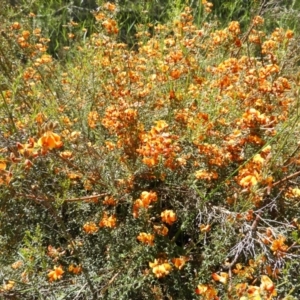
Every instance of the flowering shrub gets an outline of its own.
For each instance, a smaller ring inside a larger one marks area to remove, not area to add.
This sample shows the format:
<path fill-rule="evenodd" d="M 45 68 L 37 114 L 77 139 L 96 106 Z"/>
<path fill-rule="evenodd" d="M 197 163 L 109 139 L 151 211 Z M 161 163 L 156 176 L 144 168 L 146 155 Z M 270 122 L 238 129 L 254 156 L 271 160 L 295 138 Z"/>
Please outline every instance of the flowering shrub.
<path fill-rule="evenodd" d="M 1 88 L 0 183 L 1 187 L 0 214 L 0 264 L 3 276 L 2 295 L 22 298 L 107 299 L 291 299 L 286 297 L 299 295 L 298 275 L 300 230 L 299 211 L 299 77 L 295 67 L 299 40 L 289 28 L 277 28 L 270 33 L 264 30 L 264 18 L 259 15 L 253 17 L 248 29 L 243 31 L 238 21 L 231 21 L 226 28 L 220 28 L 212 22 L 195 26 L 192 8 L 186 7 L 171 23 L 137 26 L 137 49 L 131 50 L 117 39 L 118 25 L 114 18 L 117 11 L 115 4 L 107 3 L 94 15 L 100 32 L 66 50 L 72 59 L 61 63 L 46 53 L 48 42 L 40 28 L 32 28 L 25 22 L 13 22 L 3 29 L 0 39 L 4 50 L 0 52 Z M 209 14 L 214 7 L 209 1 L 202 1 L 203 15 Z M 17 61 L 14 51 L 21 52 L 28 62 Z"/>

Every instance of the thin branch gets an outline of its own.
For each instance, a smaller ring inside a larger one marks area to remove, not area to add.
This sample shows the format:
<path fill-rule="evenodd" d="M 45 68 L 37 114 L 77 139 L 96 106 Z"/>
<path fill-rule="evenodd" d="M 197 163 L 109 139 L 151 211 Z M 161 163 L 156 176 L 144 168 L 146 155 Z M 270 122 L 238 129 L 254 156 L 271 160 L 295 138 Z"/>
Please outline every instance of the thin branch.
<path fill-rule="evenodd" d="M 299 175 L 300 175 L 300 171 L 297 172 L 285 177 L 285 178 L 282 179 L 273 184 L 272 183 L 272 187 L 279 185 L 279 184 L 288 180 Z"/>
<path fill-rule="evenodd" d="M 64 199 L 64 202 L 71 202 L 90 201 L 94 201 L 94 200 L 104 196 L 108 195 L 108 193 L 101 193 L 103 194 L 99 194 L 93 195 L 80 197 L 76 198 Z M 27 194 L 16 193 L 16 196 L 21 197 L 32 199 L 38 202 L 50 201 L 51 202 L 56 201 L 53 199 L 46 198 L 40 197 L 35 195 Z"/>

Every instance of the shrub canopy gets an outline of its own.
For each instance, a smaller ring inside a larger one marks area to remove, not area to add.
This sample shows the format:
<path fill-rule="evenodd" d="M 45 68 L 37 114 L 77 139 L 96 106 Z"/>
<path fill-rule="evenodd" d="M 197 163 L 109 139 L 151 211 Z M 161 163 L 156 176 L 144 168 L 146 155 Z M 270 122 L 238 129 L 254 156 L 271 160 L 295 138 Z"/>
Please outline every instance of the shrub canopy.
<path fill-rule="evenodd" d="M 62 60 L 48 54 L 49 36 L 46 28 L 39 27 L 35 13 L 29 13 L 29 19 L 9 20 L 2 24 L 0 56 L 1 83 L 0 136 L 0 260 L 2 284 L 0 292 L 4 297 L 29 299 L 295 299 L 299 293 L 299 198 L 299 76 L 297 68 L 299 41 L 291 29 L 283 27 L 267 32 L 263 15 L 254 15 L 244 30 L 237 20 L 220 27 L 210 16 L 214 5 L 207 1 L 201 1 L 202 22 L 198 21 L 192 7 L 187 7 L 162 23 L 142 23 L 135 26 L 135 48 L 120 41 L 119 7 L 113 3 L 105 3 L 92 13 L 97 30 L 88 37 L 76 21 L 68 21 L 65 33 L 71 44 L 61 46 Z"/>

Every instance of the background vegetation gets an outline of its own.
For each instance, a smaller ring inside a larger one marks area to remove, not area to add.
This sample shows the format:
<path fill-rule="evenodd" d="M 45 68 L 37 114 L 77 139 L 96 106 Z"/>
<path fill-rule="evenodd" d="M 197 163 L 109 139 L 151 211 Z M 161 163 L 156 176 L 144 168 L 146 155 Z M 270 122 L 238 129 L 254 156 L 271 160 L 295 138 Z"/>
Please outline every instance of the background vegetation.
<path fill-rule="evenodd" d="M 298 299 L 300 294 L 299 261 L 299 202 L 300 198 L 299 175 L 300 154 L 299 119 L 299 6 L 298 2 L 245 0 L 227 1 L 119 1 L 113 2 L 91 1 L 38 1 L 16 0 L 1 2 L 0 69 L 0 261 L 1 297 L 11 299 Z"/>

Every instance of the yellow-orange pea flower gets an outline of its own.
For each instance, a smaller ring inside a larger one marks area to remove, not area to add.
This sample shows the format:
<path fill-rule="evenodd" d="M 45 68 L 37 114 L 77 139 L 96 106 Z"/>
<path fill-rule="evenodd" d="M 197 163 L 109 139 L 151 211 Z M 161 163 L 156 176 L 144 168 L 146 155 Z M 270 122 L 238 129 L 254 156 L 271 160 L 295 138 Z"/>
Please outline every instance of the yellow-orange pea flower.
<path fill-rule="evenodd" d="M 216 281 L 220 282 L 224 284 L 226 284 L 228 280 L 229 276 L 228 273 L 222 272 L 220 272 L 220 275 L 216 273 L 214 273 L 212 274 L 212 278 Z"/>
<path fill-rule="evenodd" d="M 15 285 L 15 282 L 11 280 L 10 279 L 7 283 L 3 284 L 3 289 L 0 289 L 0 293 L 4 291 L 9 291 L 13 289 Z"/>
<path fill-rule="evenodd" d="M 48 273 L 48 277 L 50 282 L 55 281 L 61 279 L 62 275 L 64 272 L 61 266 L 57 267 L 55 265 L 54 270 L 53 270 Z"/>
<path fill-rule="evenodd" d="M 171 225 L 177 220 L 177 217 L 174 211 L 172 210 L 166 210 L 161 213 L 161 217 L 163 222 L 168 224 Z"/>
<path fill-rule="evenodd" d="M 168 229 L 166 226 L 162 225 L 154 225 L 153 228 L 156 233 L 160 235 L 165 236 L 167 235 L 169 230 Z"/>
<path fill-rule="evenodd" d="M 92 234 L 97 232 L 99 228 L 97 226 L 94 222 L 88 222 L 84 224 L 83 229 L 87 234 Z"/>
<path fill-rule="evenodd" d="M 288 250 L 288 246 L 284 243 L 286 239 L 282 236 L 279 236 L 278 238 L 273 241 L 271 246 L 270 248 L 273 252 L 275 254 L 283 254 Z"/>
<path fill-rule="evenodd" d="M 23 266 L 23 262 L 21 260 L 14 262 L 11 266 L 12 268 L 16 270 L 17 269 L 18 269 Z"/>
<path fill-rule="evenodd" d="M 202 233 L 206 233 L 210 231 L 211 227 L 211 225 L 209 224 L 201 224 L 199 228 Z"/>
<path fill-rule="evenodd" d="M 294 32 L 291 30 L 287 30 L 285 36 L 286 38 L 290 39 L 294 36 Z"/>
<path fill-rule="evenodd" d="M 116 226 L 117 219 L 116 219 L 115 215 L 108 216 L 106 212 L 105 212 L 100 222 L 99 223 L 99 227 L 104 227 L 115 228 Z"/>
<path fill-rule="evenodd" d="M 106 196 L 102 203 L 105 205 L 110 206 L 114 206 L 118 203 L 117 202 L 114 198 L 110 196 Z"/>
<path fill-rule="evenodd" d="M 75 266 L 72 264 L 71 264 L 68 269 L 68 271 L 76 275 L 80 274 L 82 272 L 82 268 L 81 265 Z"/>
<path fill-rule="evenodd" d="M 38 141 L 38 145 L 46 149 L 52 150 L 53 149 L 62 147 L 63 143 L 62 144 L 61 138 L 58 134 L 54 133 L 51 131 L 46 131 Z"/>
<path fill-rule="evenodd" d="M 163 261 L 159 259 L 155 259 L 153 263 L 151 262 L 149 262 L 150 269 L 151 267 L 153 272 L 157 278 L 161 278 L 164 277 L 169 274 L 172 269 L 171 265 L 166 261 Z"/>
<path fill-rule="evenodd" d="M 262 291 L 266 291 L 273 296 L 276 296 L 277 294 L 276 289 L 275 291 L 275 286 L 271 279 L 267 276 L 266 275 L 262 275 L 261 277 L 261 281 L 260 290 Z"/>
<path fill-rule="evenodd" d="M 253 175 L 248 175 L 244 177 L 239 181 L 239 184 L 243 187 L 251 187 L 257 184 L 258 182 L 257 177 Z"/>
<path fill-rule="evenodd" d="M 181 270 L 184 266 L 187 261 L 188 261 L 188 257 L 182 256 L 178 258 L 174 258 L 173 257 L 172 262 L 177 269 Z"/>
<path fill-rule="evenodd" d="M 21 26 L 18 22 L 14 22 L 11 27 L 13 30 L 17 30 L 21 28 Z"/>
<path fill-rule="evenodd" d="M 116 5 L 109 2 L 106 2 L 103 6 L 104 8 L 112 12 L 115 11 L 116 7 Z"/>
<path fill-rule="evenodd" d="M 68 151 L 64 151 L 59 154 L 61 158 L 62 157 L 64 159 L 69 159 L 73 157 L 73 153 L 72 152 L 67 150 Z"/>
<path fill-rule="evenodd" d="M 151 192 L 143 191 L 141 194 L 140 198 L 135 201 L 133 207 L 133 214 L 136 219 L 139 215 L 139 209 L 143 208 L 147 209 L 150 205 L 152 202 L 156 202 L 157 200 L 157 195 L 155 192 Z"/>
<path fill-rule="evenodd" d="M 154 235 L 145 233 L 146 232 L 142 232 L 137 236 L 137 240 L 141 242 L 142 243 L 152 246 L 154 245 Z"/>
<path fill-rule="evenodd" d="M 203 284 L 199 284 L 195 290 L 196 294 L 201 295 L 205 298 L 203 299 L 210 299 L 214 300 L 215 299 L 220 299 L 217 296 L 217 291 L 210 285 Z"/>

